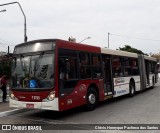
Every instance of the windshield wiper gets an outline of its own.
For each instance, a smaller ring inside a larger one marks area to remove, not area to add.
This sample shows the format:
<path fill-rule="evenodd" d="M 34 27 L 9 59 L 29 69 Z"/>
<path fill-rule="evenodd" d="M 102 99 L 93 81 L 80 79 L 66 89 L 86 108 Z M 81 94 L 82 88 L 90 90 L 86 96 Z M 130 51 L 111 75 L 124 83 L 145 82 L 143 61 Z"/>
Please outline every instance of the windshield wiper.
<path fill-rule="evenodd" d="M 36 70 L 37 72 L 39 68 L 39 63 L 40 65 L 39 61 L 41 57 L 42 58 L 44 54 L 44 52 L 42 52 L 39 56 L 35 62 L 34 67 L 34 78 L 36 74 Z"/>
<path fill-rule="evenodd" d="M 20 58 L 21 68 L 24 73 L 25 71 L 25 67 L 24 69 L 25 64 L 24 57 L 21 53 Z"/>

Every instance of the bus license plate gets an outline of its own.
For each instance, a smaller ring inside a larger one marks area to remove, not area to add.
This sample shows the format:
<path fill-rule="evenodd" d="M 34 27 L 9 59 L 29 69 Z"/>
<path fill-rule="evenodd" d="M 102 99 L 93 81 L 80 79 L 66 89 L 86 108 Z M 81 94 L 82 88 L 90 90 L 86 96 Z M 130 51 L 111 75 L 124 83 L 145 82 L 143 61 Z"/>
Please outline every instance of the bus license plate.
<path fill-rule="evenodd" d="M 26 108 L 34 108 L 34 104 L 26 104 Z"/>

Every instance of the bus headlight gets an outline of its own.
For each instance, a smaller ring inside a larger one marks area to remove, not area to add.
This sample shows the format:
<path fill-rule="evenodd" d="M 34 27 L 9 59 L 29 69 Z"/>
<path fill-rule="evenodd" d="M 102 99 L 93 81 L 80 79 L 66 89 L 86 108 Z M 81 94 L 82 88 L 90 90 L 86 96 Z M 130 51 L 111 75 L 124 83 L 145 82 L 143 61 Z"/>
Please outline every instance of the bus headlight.
<path fill-rule="evenodd" d="M 48 97 L 48 100 L 51 100 L 49 101 L 54 100 L 55 96 L 55 93 L 50 93 Z"/>
<path fill-rule="evenodd" d="M 43 102 L 50 101 L 54 100 L 55 98 L 55 92 L 50 92 L 50 93 L 47 98 L 43 99 Z"/>
<path fill-rule="evenodd" d="M 14 98 L 15 97 L 13 93 L 12 92 L 10 96 L 13 100 Z"/>
<path fill-rule="evenodd" d="M 18 100 L 14 95 L 11 91 L 10 98 L 14 100 Z"/>

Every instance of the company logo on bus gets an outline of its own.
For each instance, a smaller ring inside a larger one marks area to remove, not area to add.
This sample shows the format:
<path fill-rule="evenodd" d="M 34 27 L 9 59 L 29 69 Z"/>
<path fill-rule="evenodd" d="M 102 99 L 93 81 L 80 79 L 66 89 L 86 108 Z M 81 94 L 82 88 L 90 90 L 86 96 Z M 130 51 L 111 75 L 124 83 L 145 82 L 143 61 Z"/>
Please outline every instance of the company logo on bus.
<path fill-rule="evenodd" d="M 115 80 L 115 84 L 118 84 L 126 82 L 125 81 L 123 77 L 119 78 L 116 78 Z"/>
<path fill-rule="evenodd" d="M 21 96 L 18 97 L 21 99 L 25 99 L 27 97 Z"/>

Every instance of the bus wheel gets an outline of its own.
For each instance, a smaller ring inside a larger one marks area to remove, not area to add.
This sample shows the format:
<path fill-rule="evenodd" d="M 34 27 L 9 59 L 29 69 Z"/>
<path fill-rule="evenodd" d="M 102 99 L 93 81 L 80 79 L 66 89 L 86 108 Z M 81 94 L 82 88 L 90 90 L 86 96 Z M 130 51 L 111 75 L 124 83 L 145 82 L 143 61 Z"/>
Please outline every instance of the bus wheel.
<path fill-rule="evenodd" d="M 129 88 L 130 90 L 129 96 L 132 97 L 135 95 L 135 87 L 134 82 L 130 82 Z"/>
<path fill-rule="evenodd" d="M 98 101 L 98 95 L 96 90 L 94 89 L 96 88 L 89 88 L 87 94 L 87 102 L 86 109 L 89 111 L 94 110 L 96 108 Z"/>

